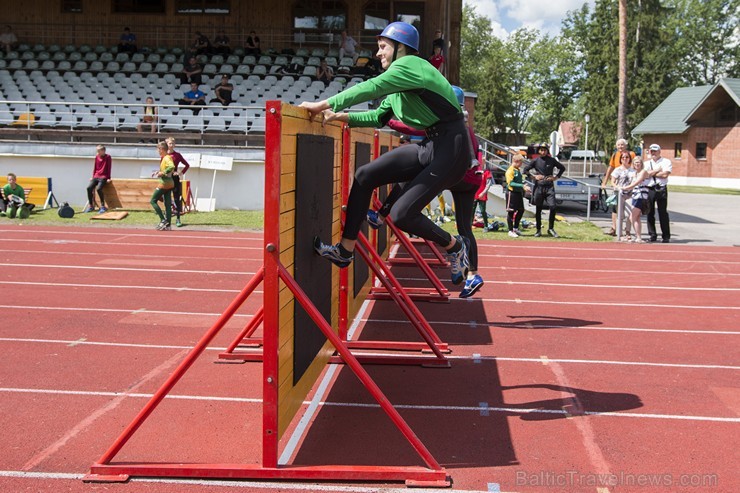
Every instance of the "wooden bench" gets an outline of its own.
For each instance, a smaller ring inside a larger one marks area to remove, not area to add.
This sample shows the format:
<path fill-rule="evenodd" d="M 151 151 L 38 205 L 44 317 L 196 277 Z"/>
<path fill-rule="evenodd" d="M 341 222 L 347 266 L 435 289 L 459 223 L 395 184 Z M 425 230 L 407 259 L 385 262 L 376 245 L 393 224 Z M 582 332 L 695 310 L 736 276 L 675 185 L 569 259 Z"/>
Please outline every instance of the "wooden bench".
<path fill-rule="evenodd" d="M 151 210 L 150 201 L 152 194 L 158 183 L 158 179 L 153 178 L 133 179 L 113 179 L 106 183 L 103 189 L 106 205 L 109 210 L 117 209 L 132 210 Z M 182 180 L 182 195 L 185 202 L 185 211 L 189 211 L 190 184 L 189 180 Z M 93 196 L 94 201 L 98 200 L 95 192 Z M 93 206 L 95 209 L 98 205 L 94 203 Z"/>

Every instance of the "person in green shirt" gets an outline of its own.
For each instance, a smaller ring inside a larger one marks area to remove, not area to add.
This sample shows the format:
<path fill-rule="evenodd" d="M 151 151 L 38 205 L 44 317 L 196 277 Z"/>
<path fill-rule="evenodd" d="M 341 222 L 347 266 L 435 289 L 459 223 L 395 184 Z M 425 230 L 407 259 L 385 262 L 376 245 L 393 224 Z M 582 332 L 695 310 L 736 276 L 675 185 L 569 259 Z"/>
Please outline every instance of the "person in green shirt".
<path fill-rule="evenodd" d="M 175 165 L 173 159 L 168 153 L 169 147 L 167 141 L 160 141 L 157 145 L 157 149 L 161 160 L 159 171 L 155 172 L 153 177 L 159 178 L 159 182 L 152 195 L 150 202 L 151 206 L 160 218 L 160 222 L 156 228 L 158 230 L 171 230 L 172 202 L 172 191 L 174 187 L 173 173 L 175 169 Z M 164 213 L 158 204 L 159 198 L 163 198 L 165 209 Z"/>
<path fill-rule="evenodd" d="M 10 218 L 15 218 L 17 213 L 22 220 L 28 217 L 35 204 L 26 203 L 25 191 L 22 186 L 17 184 L 17 176 L 13 173 L 8 173 L 7 178 L 7 184 L 2 188 L 3 196 L 0 200 L 0 212 Z"/>
<path fill-rule="evenodd" d="M 335 245 L 324 244 L 319 237 L 314 238 L 314 250 L 342 269 L 352 262 L 356 242 L 362 223 L 366 218 L 373 190 L 385 184 L 406 183 L 403 192 L 391 209 L 390 217 L 399 228 L 406 232 L 434 242 L 446 250 L 452 273 L 452 282 L 457 285 L 464 280 L 469 267 L 466 242 L 462 237 L 450 235 L 422 213 L 423 207 L 444 190 L 460 182 L 471 163 L 472 150 L 469 136 L 457 98 L 449 82 L 426 60 L 417 56 L 419 39 L 418 31 L 409 23 L 393 22 L 378 36 L 378 57 L 385 72 L 372 79 L 365 81 L 322 101 L 301 103 L 300 107 L 307 109 L 312 116 L 322 114 L 323 122 L 342 121 L 353 127 L 383 127 L 392 117 L 411 127 L 425 131 L 426 137 L 422 142 L 398 147 L 356 170 L 346 209 L 346 217 L 341 241 Z M 348 113 L 340 111 L 359 103 L 385 97 L 375 110 Z"/>

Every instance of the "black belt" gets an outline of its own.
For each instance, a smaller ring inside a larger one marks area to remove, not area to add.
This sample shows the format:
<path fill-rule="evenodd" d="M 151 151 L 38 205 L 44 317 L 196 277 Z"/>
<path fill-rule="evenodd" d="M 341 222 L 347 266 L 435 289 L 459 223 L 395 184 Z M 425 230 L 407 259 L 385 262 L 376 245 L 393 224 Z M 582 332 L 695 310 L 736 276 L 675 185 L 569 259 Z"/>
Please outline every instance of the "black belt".
<path fill-rule="evenodd" d="M 441 121 L 425 129 L 425 133 L 428 138 L 432 138 L 438 136 L 446 129 L 457 124 L 464 119 L 464 115 L 461 113 L 457 113 L 451 120 Z"/>

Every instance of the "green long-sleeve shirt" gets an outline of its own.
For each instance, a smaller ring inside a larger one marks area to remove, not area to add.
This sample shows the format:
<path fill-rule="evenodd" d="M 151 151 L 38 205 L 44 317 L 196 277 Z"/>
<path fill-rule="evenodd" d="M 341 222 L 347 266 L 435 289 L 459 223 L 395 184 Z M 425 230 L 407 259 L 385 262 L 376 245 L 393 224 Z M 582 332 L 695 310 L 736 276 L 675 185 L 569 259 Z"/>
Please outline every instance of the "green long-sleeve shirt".
<path fill-rule="evenodd" d="M 517 190 L 515 191 L 523 192 L 524 190 L 523 176 L 520 170 L 514 166 L 512 164 L 507 170 L 505 174 L 508 189 L 512 191 Z"/>
<path fill-rule="evenodd" d="M 451 105 L 457 112 L 461 111 L 454 92 L 448 81 L 428 61 L 416 56 L 409 55 L 396 59 L 385 72 L 374 78 L 356 85 L 328 99 L 331 109 L 336 112 L 365 101 L 387 96 L 376 109 L 364 112 L 349 112 L 349 127 L 382 127 L 387 123 L 391 114 L 404 123 L 418 129 L 425 129 L 439 122 L 440 118 L 422 99 L 418 93 L 419 90 L 431 91 L 439 95 Z"/>
<path fill-rule="evenodd" d="M 10 184 L 6 184 L 3 188 L 3 194 L 6 199 L 11 195 L 15 195 L 18 196 L 25 201 L 25 193 L 24 189 L 20 185 L 16 184 L 14 188 L 11 188 Z"/>

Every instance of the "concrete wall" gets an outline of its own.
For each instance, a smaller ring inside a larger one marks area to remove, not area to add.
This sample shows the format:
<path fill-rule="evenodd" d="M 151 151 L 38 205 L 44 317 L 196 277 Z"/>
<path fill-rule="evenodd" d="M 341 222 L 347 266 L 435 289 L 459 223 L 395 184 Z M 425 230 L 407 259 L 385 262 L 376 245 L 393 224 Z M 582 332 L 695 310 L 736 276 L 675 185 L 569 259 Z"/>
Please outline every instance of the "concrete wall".
<path fill-rule="evenodd" d="M 87 202 L 86 187 L 92 175 L 94 159 L 92 154 L 88 157 L 68 156 L 5 155 L 0 154 L 0 175 L 4 185 L 6 173 L 12 172 L 19 176 L 44 176 L 52 178 L 53 192 L 59 202 L 68 202 L 74 206 L 81 207 Z M 264 161 L 239 161 L 235 160 L 231 171 L 217 171 L 213 195 L 216 200 L 216 209 L 261 210 L 264 206 Z M 117 157 L 113 151 L 112 178 L 140 178 L 144 167 L 152 169 L 158 167 L 159 161 L 152 146 L 152 158 L 136 157 Z M 191 180 L 194 193 L 199 198 L 206 198 L 210 196 L 214 172 L 210 170 L 191 167 L 185 178 Z M 179 149 L 187 157 L 189 150 Z"/>

